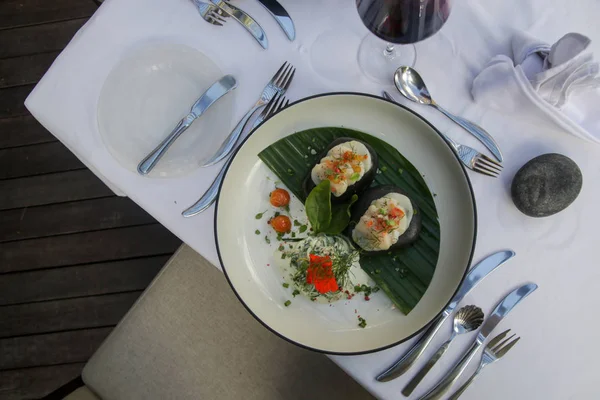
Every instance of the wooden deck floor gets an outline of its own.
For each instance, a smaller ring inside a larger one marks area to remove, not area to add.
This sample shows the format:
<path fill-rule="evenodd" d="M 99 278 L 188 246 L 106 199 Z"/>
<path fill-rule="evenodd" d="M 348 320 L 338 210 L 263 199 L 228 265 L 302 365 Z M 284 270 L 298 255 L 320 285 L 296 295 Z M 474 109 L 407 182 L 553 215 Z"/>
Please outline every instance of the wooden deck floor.
<path fill-rule="evenodd" d="M 117 197 L 29 114 L 23 104 L 25 98 L 70 39 L 95 11 L 97 7 L 93 0 L 0 0 L 0 399 L 25 399 L 43 396 L 78 376 L 84 364 L 178 246 L 180 241 L 129 199 Z"/>

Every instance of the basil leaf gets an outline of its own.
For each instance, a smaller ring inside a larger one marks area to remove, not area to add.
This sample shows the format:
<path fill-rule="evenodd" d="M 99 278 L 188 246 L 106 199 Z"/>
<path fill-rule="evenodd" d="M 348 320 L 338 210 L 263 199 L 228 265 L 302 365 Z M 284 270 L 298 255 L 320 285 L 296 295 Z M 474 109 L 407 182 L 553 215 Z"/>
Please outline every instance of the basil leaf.
<path fill-rule="evenodd" d="M 327 234 L 336 235 L 341 233 L 345 230 L 349 223 L 351 215 L 350 210 L 351 205 L 358 200 L 358 196 L 355 193 L 351 198 L 350 203 L 337 205 L 332 206 L 332 211 L 331 220 L 329 226 L 322 231 Z"/>
<path fill-rule="evenodd" d="M 307 216 L 313 229 L 314 233 L 319 233 L 324 231 L 329 226 L 332 217 L 331 208 L 331 197 L 330 180 L 324 180 L 314 187 L 306 199 L 305 206 Z"/>

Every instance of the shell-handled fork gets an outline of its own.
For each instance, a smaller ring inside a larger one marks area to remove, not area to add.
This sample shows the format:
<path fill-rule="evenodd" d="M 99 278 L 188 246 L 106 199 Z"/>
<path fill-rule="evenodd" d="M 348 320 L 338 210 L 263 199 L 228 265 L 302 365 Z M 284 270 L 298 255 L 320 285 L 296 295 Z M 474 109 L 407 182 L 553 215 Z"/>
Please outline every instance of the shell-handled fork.
<path fill-rule="evenodd" d="M 211 206 L 215 201 L 222 181 L 230 161 L 231 161 L 231 158 L 223 167 L 211 185 L 198 201 L 187 209 L 182 212 L 183 217 L 191 217 L 202 212 Z M 266 106 L 255 121 L 251 129 L 253 129 L 266 119 L 274 115 L 289 105 L 289 101 L 282 94 L 276 93 Z"/>
<path fill-rule="evenodd" d="M 447 350 L 455 338 L 461 334 L 465 334 L 477 330 L 483 322 L 484 314 L 479 307 L 472 305 L 468 305 L 458 310 L 454 317 L 452 334 L 448 340 L 441 345 L 437 351 L 405 387 L 402 391 L 403 396 L 410 396 L 414 390 L 431 369 L 444 354 Z"/>
<path fill-rule="evenodd" d="M 241 135 L 248 120 L 258 109 L 266 104 L 277 94 L 284 95 L 289 87 L 292 80 L 295 74 L 295 67 L 286 61 L 275 74 L 265 87 L 258 100 L 246 114 L 242 118 L 217 151 L 202 167 L 210 166 L 219 162 L 230 154 L 233 150 L 237 141 Z"/>
<path fill-rule="evenodd" d="M 198 0 L 190 0 L 194 3 L 203 19 L 208 22 L 215 25 L 221 26 L 227 20 L 223 19 L 228 15 L 221 15 L 219 7 L 215 5 Z"/>
<path fill-rule="evenodd" d="M 450 145 L 454 150 L 461 161 L 466 167 L 476 172 L 493 177 L 498 177 L 503 167 L 500 163 L 470 147 L 458 143 L 444 134 L 440 132 L 442 136 Z M 383 97 L 389 101 L 396 102 L 387 91 L 383 91 Z"/>
<path fill-rule="evenodd" d="M 478 374 L 482 371 L 484 367 L 497 361 L 505 355 L 520 339 L 520 337 L 514 338 L 515 334 L 500 342 L 507 335 L 510 330 L 506 330 L 498 335 L 492 340 L 489 343 L 485 348 L 479 365 L 477 369 L 469 379 L 454 393 L 447 400 L 457 400 L 473 381 Z"/>

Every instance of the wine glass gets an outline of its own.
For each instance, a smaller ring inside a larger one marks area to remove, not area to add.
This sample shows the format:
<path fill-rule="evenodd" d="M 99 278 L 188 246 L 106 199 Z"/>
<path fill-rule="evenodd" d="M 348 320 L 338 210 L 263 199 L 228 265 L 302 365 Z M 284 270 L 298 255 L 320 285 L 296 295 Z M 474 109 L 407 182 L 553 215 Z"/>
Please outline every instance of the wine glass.
<path fill-rule="evenodd" d="M 360 68 L 367 77 L 379 83 L 390 83 L 394 72 L 397 68 L 403 65 L 413 67 L 416 60 L 416 51 L 413 43 L 426 39 L 438 31 L 450 16 L 451 0 L 356 0 L 356 4 L 359 15 L 364 24 L 374 35 L 368 34 L 363 40 L 359 48 L 358 61 Z"/>
<path fill-rule="evenodd" d="M 348 82 L 354 82 L 360 79 L 362 73 L 356 61 L 356 55 L 364 35 L 364 30 L 360 23 L 356 23 L 357 18 L 356 9 L 352 0 L 302 0 L 317 10 L 322 2 L 329 12 L 325 13 L 315 13 L 311 16 L 316 35 L 310 44 L 310 63 L 313 70 L 330 85 L 332 90 L 348 90 Z"/>

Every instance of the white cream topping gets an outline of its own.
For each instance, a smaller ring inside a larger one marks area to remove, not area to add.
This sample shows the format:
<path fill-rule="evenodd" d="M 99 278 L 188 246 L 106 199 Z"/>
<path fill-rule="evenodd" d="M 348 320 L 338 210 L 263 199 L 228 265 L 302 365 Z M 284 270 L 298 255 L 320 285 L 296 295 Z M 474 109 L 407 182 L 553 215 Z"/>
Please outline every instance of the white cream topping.
<path fill-rule="evenodd" d="M 319 164 L 315 165 L 311 172 L 311 177 L 314 183 L 318 184 L 322 181 L 328 179 L 331 181 L 331 191 L 334 196 L 339 197 L 347 191 L 348 187 L 356 183 L 363 177 L 365 173 L 371 169 L 372 165 L 371 155 L 365 145 L 357 141 L 350 141 L 338 145 L 329 150 L 326 156 L 321 159 Z M 343 160 L 344 156 L 348 151 L 358 156 L 368 155 L 366 159 L 359 161 L 347 161 Z M 337 164 L 338 170 L 332 170 L 332 164 Z M 336 179 L 330 179 L 331 175 L 335 175 Z M 356 171 L 353 167 L 357 167 Z"/>
<path fill-rule="evenodd" d="M 398 193 L 391 192 L 380 198 L 373 201 L 365 213 L 361 218 L 352 232 L 352 239 L 363 249 L 369 251 L 381 251 L 388 250 L 408 228 L 414 213 L 411 201 L 408 197 Z M 399 214 L 397 209 L 400 209 L 403 215 L 400 217 L 394 214 Z"/>

